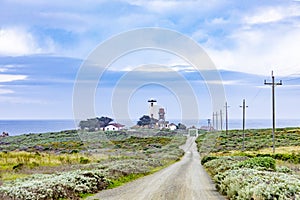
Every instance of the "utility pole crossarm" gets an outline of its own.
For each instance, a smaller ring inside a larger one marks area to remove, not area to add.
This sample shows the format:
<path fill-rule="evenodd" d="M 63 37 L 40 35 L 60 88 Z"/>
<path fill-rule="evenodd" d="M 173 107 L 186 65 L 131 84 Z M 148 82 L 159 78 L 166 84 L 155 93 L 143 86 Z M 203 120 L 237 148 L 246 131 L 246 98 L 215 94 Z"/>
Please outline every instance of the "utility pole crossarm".
<path fill-rule="evenodd" d="M 282 85 L 282 80 L 278 81 L 280 82 L 274 83 L 274 86 L 278 85 Z M 266 82 L 266 79 L 264 83 L 266 85 L 273 85 L 273 83 L 271 82 Z"/>

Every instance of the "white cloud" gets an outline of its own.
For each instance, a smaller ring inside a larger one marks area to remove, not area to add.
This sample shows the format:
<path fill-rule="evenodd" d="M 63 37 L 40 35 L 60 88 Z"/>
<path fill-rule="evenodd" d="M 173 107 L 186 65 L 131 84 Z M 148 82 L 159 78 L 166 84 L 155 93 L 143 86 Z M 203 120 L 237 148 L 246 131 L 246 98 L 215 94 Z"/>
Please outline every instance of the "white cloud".
<path fill-rule="evenodd" d="M 199 81 L 195 81 L 197 82 L 205 84 L 218 85 L 241 85 L 241 82 L 237 80 L 203 80 Z"/>
<path fill-rule="evenodd" d="M 45 41 L 42 42 L 46 44 L 43 46 L 41 46 L 36 39 L 33 34 L 26 30 L 22 28 L 16 27 L 12 27 L 14 28 L 4 28 L 0 29 L 0 55 L 27 55 L 32 54 L 49 53 L 53 52 L 55 48 L 54 42 L 49 38 L 45 38 Z"/>
<path fill-rule="evenodd" d="M 33 104 L 48 105 L 49 103 L 49 102 L 42 100 L 26 98 L 20 97 L 16 97 L 2 96 L 0 99 L 0 103 L 18 104 Z M 1 89 L 0 91 L 1 93 Z"/>
<path fill-rule="evenodd" d="M 16 28 L 10 28 L 8 29 L 0 29 L 0 54 L 9 55 L 19 55 L 35 53 L 39 53 L 40 51 L 35 42 L 33 36 L 29 33 L 23 30 Z"/>
<path fill-rule="evenodd" d="M 200 0 L 129 0 L 124 0 L 128 3 L 132 5 L 143 7 L 148 11 L 162 15 L 168 15 L 172 14 L 176 15 L 180 15 L 183 17 L 181 18 L 188 17 L 193 17 L 189 19 L 203 15 L 208 14 L 215 9 L 217 9 L 221 7 L 227 3 L 227 1 L 223 0 L 212 0 L 208 1 Z"/>
<path fill-rule="evenodd" d="M 264 23 L 275 22 L 283 19 L 284 18 L 284 14 L 277 9 L 272 8 L 272 9 L 265 10 L 264 12 L 258 14 L 253 16 L 249 16 L 245 17 L 245 22 L 249 24 L 255 24 Z"/>
<path fill-rule="evenodd" d="M 2 73 L 7 71 L 9 69 L 5 68 L 0 68 L 0 72 L 2 72 Z"/>
<path fill-rule="evenodd" d="M 232 47 L 220 49 L 216 49 L 206 46 L 206 49 L 209 55 L 218 67 L 219 68 L 250 73 L 257 74 L 270 74 L 271 70 L 274 70 L 275 74 L 284 76 L 292 74 L 300 71 L 300 62 L 299 58 L 300 46 L 300 27 L 292 26 L 285 26 L 278 25 L 270 27 L 260 27 L 248 29 L 241 28 L 234 31 L 227 39 L 233 43 Z"/>
<path fill-rule="evenodd" d="M 9 82 L 21 80 L 24 80 L 28 77 L 25 75 L 16 75 L 4 74 L 0 74 L 0 82 Z"/>
<path fill-rule="evenodd" d="M 180 1 L 169 1 L 153 0 L 149 1 L 137 0 L 136 1 L 132 1 L 131 4 L 140 6 L 144 6 L 149 9 L 158 12 L 163 12 L 174 9 L 175 8 L 180 4 Z"/>
<path fill-rule="evenodd" d="M 15 92 L 13 91 L 8 89 L 4 89 L 0 88 L 0 95 L 3 94 L 11 94 Z"/>
<path fill-rule="evenodd" d="M 217 25 L 224 24 L 228 23 L 228 20 L 225 20 L 225 19 L 221 17 L 218 17 L 213 19 L 209 22 L 212 24 L 213 24 Z"/>
<path fill-rule="evenodd" d="M 300 6 L 295 5 L 292 5 L 288 6 L 280 6 L 264 7 L 257 9 L 256 13 L 251 13 L 251 15 L 245 17 L 244 19 L 245 23 L 250 24 L 258 24 L 265 23 L 278 22 L 278 21 L 286 19 L 286 18 L 300 16 Z"/>

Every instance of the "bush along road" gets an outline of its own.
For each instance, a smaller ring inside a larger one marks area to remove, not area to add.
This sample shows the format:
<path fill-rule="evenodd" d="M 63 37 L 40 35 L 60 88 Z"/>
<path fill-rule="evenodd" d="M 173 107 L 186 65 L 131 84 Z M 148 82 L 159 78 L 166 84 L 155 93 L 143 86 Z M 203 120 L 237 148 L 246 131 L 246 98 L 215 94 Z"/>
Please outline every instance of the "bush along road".
<path fill-rule="evenodd" d="M 181 160 L 170 166 L 156 173 L 139 179 L 117 188 L 102 191 L 95 195 L 88 198 L 89 199 L 113 200 L 117 199 L 122 200 L 130 200 L 134 199 L 141 200 L 205 200 L 209 199 L 212 200 L 225 199 L 217 191 L 213 183 L 205 171 L 200 164 L 200 158 L 195 141 L 195 137 L 190 137 L 182 147 L 185 152 L 185 154 Z"/>

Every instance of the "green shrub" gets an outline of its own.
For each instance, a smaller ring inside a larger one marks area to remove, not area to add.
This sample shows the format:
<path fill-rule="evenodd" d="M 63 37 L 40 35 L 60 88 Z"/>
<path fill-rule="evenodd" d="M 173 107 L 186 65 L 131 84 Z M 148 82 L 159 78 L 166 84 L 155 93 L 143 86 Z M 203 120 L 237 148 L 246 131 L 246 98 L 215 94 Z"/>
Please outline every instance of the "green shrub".
<path fill-rule="evenodd" d="M 293 169 L 292 171 L 289 167 L 283 166 L 279 166 L 281 167 L 276 167 L 276 171 L 282 173 L 287 173 L 292 174 L 293 173 Z"/>
<path fill-rule="evenodd" d="M 233 156 L 232 157 L 228 156 L 223 156 L 225 157 L 219 157 L 218 159 L 214 159 L 205 163 L 204 166 L 207 169 L 208 173 L 212 175 L 213 176 L 219 173 L 225 172 L 226 170 L 233 169 L 233 168 L 237 162 L 242 161 L 249 158 L 245 157 Z"/>
<path fill-rule="evenodd" d="M 16 180 L 10 183 L 7 183 L 0 187 L 0 199 L 24 199 L 37 200 L 60 199 L 64 198 L 73 199 L 78 199 L 79 195 L 83 193 L 94 193 L 100 190 L 107 188 L 111 181 L 105 178 L 104 178 L 102 170 L 94 170 L 86 171 L 76 170 L 78 171 L 66 172 L 59 174 L 45 175 L 47 174 L 36 174 L 26 178 Z"/>
<path fill-rule="evenodd" d="M 90 160 L 89 159 L 84 157 L 80 157 L 80 164 L 86 164 L 90 162 Z"/>
<path fill-rule="evenodd" d="M 275 154 L 271 156 L 275 159 L 276 159 L 290 162 L 295 164 L 299 164 L 300 162 L 300 154 L 288 154 L 284 153 L 286 154 Z"/>
<path fill-rule="evenodd" d="M 239 168 L 251 168 L 253 169 L 258 168 L 268 170 L 275 170 L 276 168 L 276 164 L 275 159 L 274 159 L 270 157 L 254 157 L 256 158 L 251 158 L 241 162 L 237 163 L 236 167 L 237 166 Z"/>
<path fill-rule="evenodd" d="M 222 194 L 226 195 L 230 199 L 245 199 L 262 200 L 266 199 L 268 200 L 279 199 L 277 200 L 300 199 L 300 180 L 298 176 L 276 172 L 260 171 L 253 169 L 243 168 L 241 169 L 229 170 L 221 174 L 217 174 L 214 178 L 217 184 L 217 188 Z"/>
<path fill-rule="evenodd" d="M 24 163 L 19 163 L 13 166 L 13 170 L 16 170 L 17 171 L 22 169 L 24 165 Z"/>
<path fill-rule="evenodd" d="M 206 162 L 216 159 L 218 159 L 218 157 L 214 156 L 205 156 L 201 159 L 201 163 L 203 166 Z"/>

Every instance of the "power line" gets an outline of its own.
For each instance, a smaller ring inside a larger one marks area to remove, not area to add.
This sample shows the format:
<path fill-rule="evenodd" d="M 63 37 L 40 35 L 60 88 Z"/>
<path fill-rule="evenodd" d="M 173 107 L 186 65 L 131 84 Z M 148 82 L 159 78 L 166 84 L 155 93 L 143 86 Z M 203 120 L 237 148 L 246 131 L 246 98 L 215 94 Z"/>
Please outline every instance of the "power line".
<path fill-rule="evenodd" d="M 273 74 L 273 70 L 271 74 L 272 82 L 267 83 L 265 79 L 264 84 L 267 85 L 271 85 L 272 87 L 272 112 L 273 126 L 272 131 L 273 147 L 273 153 L 275 153 L 275 86 L 280 85 L 282 85 L 282 80 L 279 81 L 281 82 L 276 82 L 275 84 L 275 78 Z"/>
<path fill-rule="evenodd" d="M 300 79 L 300 71 L 295 71 L 297 72 L 284 76 L 280 77 L 282 81 L 286 82 L 295 81 Z M 256 102 L 257 97 L 261 95 L 260 94 L 264 88 L 263 87 L 259 87 L 259 88 L 255 94 L 250 100 L 249 102 L 248 100 L 248 105 L 252 106 L 255 100 Z M 293 71 L 291 70 L 295 68 L 291 68 L 291 67 L 286 70 L 288 70 Z"/>

